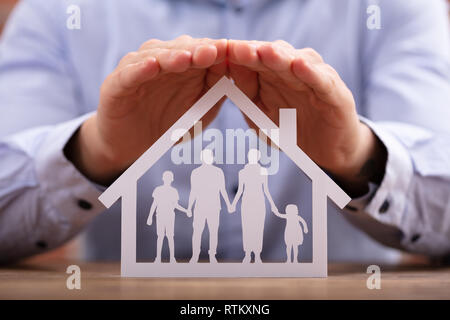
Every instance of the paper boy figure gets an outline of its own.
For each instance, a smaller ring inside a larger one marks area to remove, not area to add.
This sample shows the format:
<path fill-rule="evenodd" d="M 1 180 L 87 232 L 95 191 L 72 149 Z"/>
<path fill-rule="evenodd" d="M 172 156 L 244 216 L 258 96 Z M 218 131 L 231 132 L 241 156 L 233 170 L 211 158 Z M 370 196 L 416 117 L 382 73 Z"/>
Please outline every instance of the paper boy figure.
<path fill-rule="evenodd" d="M 188 214 L 188 211 L 178 204 L 179 198 L 177 190 L 173 187 L 171 185 L 174 179 L 173 173 L 170 171 L 164 171 L 162 179 L 164 184 L 155 188 L 152 195 L 153 199 L 154 199 L 151 207 L 147 222 L 148 225 L 152 225 L 153 216 L 156 210 L 157 236 L 157 254 L 155 262 L 161 262 L 161 254 L 163 241 L 165 236 L 167 237 L 169 246 L 170 256 L 170 262 L 176 262 L 174 256 L 174 235 L 175 213 L 175 208 Z"/>

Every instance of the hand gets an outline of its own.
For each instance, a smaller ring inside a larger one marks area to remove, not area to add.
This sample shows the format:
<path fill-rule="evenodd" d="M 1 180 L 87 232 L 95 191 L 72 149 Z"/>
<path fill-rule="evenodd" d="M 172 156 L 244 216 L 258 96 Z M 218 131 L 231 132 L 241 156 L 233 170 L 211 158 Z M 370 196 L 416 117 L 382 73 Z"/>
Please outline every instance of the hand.
<path fill-rule="evenodd" d="M 306 234 L 308 234 L 308 229 L 306 227 L 304 230 L 305 235 Z"/>
<path fill-rule="evenodd" d="M 361 123 L 356 112 L 354 97 L 350 91 L 334 69 L 325 63 L 320 55 L 312 49 L 297 49 L 283 41 L 267 42 L 230 40 L 228 45 L 230 74 L 238 87 L 276 123 L 279 119 L 279 107 L 297 108 L 298 144 L 318 165 L 327 170 L 351 193 L 362 193 L 367 191 L 367 182 L 372 179 L 381 181 L 386 161 L 386 149 L 367 126 Z M 373 163 L 373 168 L 366 169 L 369 163 Z"/>
<path fill-rule="evenodd" d="M 230 214 L 234 213 L 236 209 L 235 206 L 236 205 L 230 205 L 232 204 L 228 205 L 227 204 L 228 211 Z"/>
<path fill-rule="evenodd" d="M 117 67 L 106 79 L 101 87 L 97 113 L 85 122 L 66 147 L 65 154 L 85 176 L 98 183 L 109 184 L 144 152 L 212 86 L 226 73 L 227 40 L 195 39 L 188 36 L 183 36 L 171 41 L 150 40 L 144 43 L 138 51 L 129 53 L 122 59 Z M 202 120 L 207 123 L 212 122 L 220 108 L 216 108 Z"/>
<path fill-rule="evenodd" d="M 147 225 L 150 226 L 152 225 L 153 219 L 153 218 L 147 220 Z"/>
<path fill-rule="evenodd" d="M 192 217 L 192 211 L 191 210 L 187 210 L 186 213 L 188 218 L 189 216 L 189 218 Z"/>

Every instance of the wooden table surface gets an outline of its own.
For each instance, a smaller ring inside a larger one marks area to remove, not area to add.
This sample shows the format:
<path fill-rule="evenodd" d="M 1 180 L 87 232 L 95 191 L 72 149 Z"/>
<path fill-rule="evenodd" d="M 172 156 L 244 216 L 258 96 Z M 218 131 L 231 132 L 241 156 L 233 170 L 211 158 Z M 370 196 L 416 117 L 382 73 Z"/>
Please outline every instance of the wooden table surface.
<path fill-rule="evenodd" d="M 422 265 L 381 266 L 381 290 L 369 290 L 365 284 L 369 275 L 366 273 L 367 265 L 350 264 L 329 264 L 329 278 L 262 278 L 196 279 L 162 279 L 120 278 L 118 263 L 92 263 L 63 260 L 24 263 L 16 266 L 0 267 L 0 299 L 202 299 L 322 299 L 450 299 L 450 267 L 433 267 Z M 81 267 L 81 290 L 68 290 L 66 286 L 67 277 L 66 268 L 73 263 Z"/>

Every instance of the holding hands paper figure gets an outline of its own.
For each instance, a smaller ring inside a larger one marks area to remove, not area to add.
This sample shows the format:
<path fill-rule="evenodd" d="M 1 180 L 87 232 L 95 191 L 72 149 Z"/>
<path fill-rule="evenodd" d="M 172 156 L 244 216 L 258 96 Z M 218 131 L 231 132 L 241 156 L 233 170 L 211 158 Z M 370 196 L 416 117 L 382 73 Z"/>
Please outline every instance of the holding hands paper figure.
<path fill-rule="evenodd" d="M 281 218 L 286 219 L 285 236 L 286 249 L 287 257 L 287 263 L 298 262 L 298 246 L 303 243 L 303 231 L 306 235 L 308 233 L 308 229 L 306 221 L 298 214 L 298 206 L 291 204 L 287 205 L 285 210 L 287 214 L 281 214 L 276 210 L 272 210 L 275 215 Z M 300 225 L 299 222 L 303 225 L 303 230 Z M 293 250 L 293 260 L 291 254 Z"/>
<path fill-rule="evenodd" d="M 153 216 L 156 210 L 157 236 L 157 254 L 155 262 L 161 262 L 161 254 L 163 241 L 165 236 L 167 237 L 169 246 L 170 256 L 170 262 L 176 262 L 174 255 L 174 235 L 175 213 L 175 209 L 187 213 L 189 212 L 178 204 L 179 198 L 177 190 L 173 187 L 171 185 L 174 179 L 173 173 L 170 171 L 164 171 L 162 179 L 164 184 L 155 188 L 152 195 L 153 201 L 147 221 L 147 225 L 152 225 L 153 220 Z"/>
<path fill-rule="evenodd" d="M 191 190 L 189 199 L 188 216 L 192 216 L 192 209 L 195 203 L 193 222 L 193 231 L 192 246 L 193 254 L 190 263 L 198 262 L 200 253 L 201 237 L 206 223 L 207 223 L 210 237 L 209 253 L 210 263 L 216 263 L 217 261 L 215 256 L 217 247 L 219 222 L 219 216 L 221 208 L 220 194 L 224 199 L 230 212 L 231 206 L 225 187 L 225 180 L 223 172 L 221 169 L 213 165 L 214 161 L 212 150 L 206 149 L 201 152 L 201 157 L 202 165 L 192 171 L 191 178 Z"/>
<path fill-rule="evenodd" d="M 262 250 L 265 218 L 266 213 L 265 196 L 269 201 L 272 211 L 278 211 L 270 194 L 268 186 L 268 177 L 267 170 L 259 165 L 258 161 L 260 160 L 261 154 L 259 150 L 251 149 L 248 153 L 248 163 L 239 173 L 239 185 L 237 193 L 232 204 L 231 208 L 234 212 L 237 203 L 242 195 L 241 212 L 243 239 L 243 244 L 245 255 L 243 263 L 250 263 L 251 259 L 251 254 L 253 251 L 255 258 L 255 263 L 262 263 L 260 256 Z"/>
<path fill-rule="evenodd" d="M 153 193 L 153 201 L 147 221 L 147 225 L 152 225 L 154 212 L 157 216 L 157 254 L 155 262 L 161 262 L 161 253 L 164 236 L 168 239 L 170 254 L 170 262 L 176 262 L 174 255 L 174 235 L 175 209 L 185 212 L 189 218 L 193 216 L 193 230 L 192 243 L 193 253 L 190 263 L 198 262 L 201 249 L 201 238 L 206 224 L 208 224 L 210 240 L 209 253 L 210 263 L 217 263 L 216 255 L 221 205 L 221 195 L 224 199 L 229 213 L 233 213 L 236 209 L 237 202 L 242 198 L 241 205 L 241 215 L 243 238 L 243 248 L 245 252 L 243 263 L 251 263 L 251 255 L 253 251 L 255 263 L 261 263 L 265 218 L 266 213 L 265 198 L 269 201 L 273 213 L 278 217 L 286 220 L 284 239 L 286 244 L 287 263 L 298 262 L 298 246 L 303 244 L 303 233 L 308 234 L 307 222 L 298 214 L 298 207 L 292 203 L 286 206 L 286 214 L 281 214 L 278 210 L 269 191 L 267 169 L 258 164 L 262 153 L 256 149 L 251 149 L 248 153 L 248 162 L 243 169 L 239 171 L 239 186 L 235 198 L 231 204 L 225 186 L 225 178 L 222 170 L 214 165 L 214 156 L 212 150 L 206 149 L 200 153 L 202 165 L 191 172 L 191 189 L 188 208 L 186 209 L 179 205 L 179 196 L 177 190 L 171 185 L 174 179 L 172 171 L 164 171 L 163 176 L 163 185 L 156 187 Z"/>

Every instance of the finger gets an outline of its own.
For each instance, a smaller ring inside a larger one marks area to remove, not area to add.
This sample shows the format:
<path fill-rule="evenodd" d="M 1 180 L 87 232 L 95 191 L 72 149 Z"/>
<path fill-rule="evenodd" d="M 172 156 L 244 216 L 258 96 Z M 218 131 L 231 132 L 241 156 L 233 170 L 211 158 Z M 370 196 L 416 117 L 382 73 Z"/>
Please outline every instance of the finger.
<path fill-rule="evenodd" d="M 264 44 L 258 48 L 257 52 L 264 66 L 271 70 L 279 72 L 282 71 L 290 71 L 291 63 L 294 57 L 293 55 L 289 53 L 289 50 L 284 47 L 274 44 Z"/>
<path fill-rule="evenodd" d="M 313 89 L 315 93 L 320 95 L 322 97 L 328 97 L 332 92 L 334 87 L 334 83 L 333 79 L 328 72 L 324 72 L 318 65 L 313 64 L 307 61 L 301 57 L 296 57 L 292 63 L 292 70 L 298 79 L 306 83 L 309 87 Z"/>
<path fill-rule="evenodd" d="M 227 39 L 208 39 L 210 38 L 195 39 L 187 35 L 183 35 L 173 40 L 167 41 L 162 41 L 153 39 L 148 41 L 142 45 L 139 51 L 146 51 L 154 49 L 169 49 L 190 51 L 193 57 L 197 57 L 199 59 L 194 59 L 194 66 L 201 67 L 208 66 L 212 64 L 219 63 L 225 60 L 227 52 Z M 209 62 L 214 59 L 210 58 L 212 57 L 216 58 L 213 62 Z M 212 47 L 215 47 L 215 53 Z M 207 57 L 205 63 L 204 57 Z M 197 60 L 199 64 L 197 65 Z"/>
<path fill-rule="evenodd" d="M 120 69 L 125 67 L 130 64 L 134 64 L 139 62 L 143 60 L 143 56 L 139 53 L 141 52 L 129 52 L 123 57 L 121 59 L 118 64 L 117 69 Z"/>
<path fill-rule="evenodd" d="M 161 68 L 161 73 L 178 72 L 182 72 L 191 66 L 191 52 L 184 50 L 173 49 L 159 48 L 149 49 L 144 51 L 134 52 L 129 53 L 121 60 L 117 69 L 121 70 L 128 67 L 128 66 L 140 63 L 149 59 L 155 59 L 159 64 Z"/>
<path fill-rule="evenodd" d="M 266 70 L 259 58 L 258 53 L 258 48 L 262 43 L 255 41 L 248 41 L 230 40 L 228 45 L 229 61 L 236 65 L 241 65 L 256 71 Z"/>
<path fill-rule="evenodd" d="M 218 41 L 216 45 L 206 44 L 200 44 L 189 49 L 161 48 L 156 48 L 144 50 L 134 53 L 130 53 L 119 63 L 119 68 L 123 68 L 130 64 L 135 64 L 151 57 L 156 58 L 161 68 L 161 74 L 172 73 L 178 73 L 183 72 L 190 68 L 204 69 L 219 63 L 225 62 L 226 49 L 223 45 L 227 45 L 222 41 Z"/>
<path fill-rule="evenodd" d="M 298 57 L 302 57 L 304 58 L 309 62 L 313 64 L 319 64 L 324 62 L 323 59 L 320 54 L 313 49 L 311 48 L 302 48 L 304 49 L 295 50 L 295 55 Z"/>
<path fill-rule="evenodd" d="M 155 57 L 159 64 L 161 68 L 161 74 L 170 73 L 178 73 L 186 71 L 187 69 L 191 67 L 192 56 L 191 52 L 186 50 L 170 49 L 153 49 L 146 52 L 147 56 Z"/>
<path fill-rule="evenodd" d="M 290 50 L 295 50 L 295 48 L 289 43 L 283 40 L 278 40 L 274 41 L 275 42 L 273 43 L 277 45 L 283 47 Z"/>
<path fill-rule="evenodd" d="M 137 89 L 140 85 L 146 82 L 151 80 L 157 76 L 160 70 L 159 65 L 155 58 L 150 58 L 139 63 L 131 64 L 126 67 L 111 74 L 105 81 L 105 88 L 109 88 L 111 96 L 118 97 L 126 94 Z"/>
<path fill-rule="evenodd" d="M 230 54 L 230 61 L 235 65 L 241 66 L 257 72 L 265 79 L 271 81 L 283 81 L 294 89 L 301 89 L 305 86 L 300 83 L 292 72 L 291 66 L 292 62 L 295 57 L 295 49 L 288 44 L 281 41 L 278 41 L 273 43 L 252 41 L 253 42 L 239 41 L 233 41 L 229 48 Z"/>
<path fill-rule="evenodd" d="M 194 39 L 191 43 L 186 49 L 191 51 L 193 55 L 193 68 L 207 68 L 213 65 L 222 63 L 226 60 L 227 54 L 227 39 L 212 40 L 214 39 Z"/>
<path fill-rule="evenodd" d="M 216 49 L 216 63 L 219 63 L 225 60 L 227 53 L 228 42 L 227 39 L 217 39 L 203 38 L 199 39 L 195 38 L 185 35 L 183 35 L 171 41 L 167 42 L 169 48 L 177 49 L 190 50 L 193 55 L 197 48 L 203 46 L 214 46 Z"/>
<path fill-rule="evenodd" d="M 192 65 L 193 67 L 202 68 L 207 68 L 211 66 L 216 62 L 217 54 L 217 50 L 216 46 L 212 45 L 199 45 L 199 46 L 195 48 L 192 58 Z"/>

